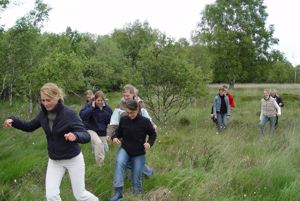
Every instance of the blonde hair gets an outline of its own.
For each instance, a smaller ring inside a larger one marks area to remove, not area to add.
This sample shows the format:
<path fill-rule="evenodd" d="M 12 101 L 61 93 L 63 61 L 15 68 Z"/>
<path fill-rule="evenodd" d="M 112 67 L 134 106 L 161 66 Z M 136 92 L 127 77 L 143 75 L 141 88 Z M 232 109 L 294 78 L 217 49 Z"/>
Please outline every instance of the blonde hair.
<path fill-rule="evenodd" d="M 85 99 L 88 95 L 93 96 L 94 96 L 94 94 L 92 90 L 86 90 L 84 93 L 84 95 Z"/>
<path fill-rule="evenodd" d="M 104 101 L 105 99 L 105 93 L 104 95 L 103 91 L 100 90 L 96 92 L 94 96 L 94 98 L 95 100 L 99 98 L 100 96 Z"/>
<path fill-rule="evenodd" d="M 51 83 L 47 83 L 45 84 L 41 87 L 40 92 L 41 93 L 45 94 L 47 96 L 52 99 L 55 98 L 61 99 L 63 102 L 64 98 L 64 94 L 63 90 L 56 85 L 57 84 Z"/>
<path fill-rule="evenodd" d="M 135 96 L 139 95 L 138 94 L 138 92 L 137 88 L 130 84 L 126 84 L 123 88 L 123 92 L 128 91 L 129 91 L 129 93 L 134 95 Z"/>

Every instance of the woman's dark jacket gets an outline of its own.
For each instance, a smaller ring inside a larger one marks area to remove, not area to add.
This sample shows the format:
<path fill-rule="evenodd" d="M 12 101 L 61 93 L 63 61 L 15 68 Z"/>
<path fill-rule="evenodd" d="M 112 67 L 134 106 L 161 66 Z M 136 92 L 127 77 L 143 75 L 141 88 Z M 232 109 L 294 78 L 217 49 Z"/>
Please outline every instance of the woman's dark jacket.
<path fill-rule="evenodd" d="M 92 107 L 92 103 L 90 102 L 88 103 L 86 103 L 84 107 L 80 110 L 79 114 L 84 124 L 87 129 L 95 131 L 99 136 L 106 136 L 107 125 L 110 123 L 110 119 L 112 114 L 112 112 L 111 108 L 107 105 L 105 105 L 100 111 L 100 108 L 96 106 L 97 107 Z"/>
<path fill-rule="evenodd" d="M 80 153 L 80 148 L 78 143 L 86 143 L 90 141 L 90 136 L 84 127 L 80 119 L 77 115 L 76 112 L 67 106 L 63 105 L 63 104 L 60 100 L 53 111 L 56 113 L 56 117 L 53 122 L 52 131 L 50 130 L 48 120 L 47 114 L 48 114 L 47 110 L 42 106 L 42 110 L 33 120 L 29 121 L 24 121 L 12 116 L 13 122 L 12 126 L 16 128 L 27 132 L 31 132 L 41 127 L 42 127 L 46 135 L 48 146 L 48 152 L 49 158 L 55 160 L 68 159 L 72 158 L 76 156 Z M 77 138 L 74 142 L 69 141 L 65 141 L 64 134 L 71 132 L 75 134 Z"/>
<path fill-rule="evenodd" d="M 122 140 L 122 144 L 121 145 L 126 151 L 128 155 L 133 156 L 143 155 L 147 152 L 145 152 L 144 143 L 147 141 L 150 145 L 152 147 L 156 139 L 157 134 L 151 122 L 148 118 L 142 116 L 142 115 L 138 114 L 134 119 L 130 119 L 128 116 L 121 117 L 120 123 L 117 129 L 116 134 L 112 136 L 112 139 L 117 138 L 121 139 Z M 148 134 L 148 139 L 146 138 L 147 136 Z"/>

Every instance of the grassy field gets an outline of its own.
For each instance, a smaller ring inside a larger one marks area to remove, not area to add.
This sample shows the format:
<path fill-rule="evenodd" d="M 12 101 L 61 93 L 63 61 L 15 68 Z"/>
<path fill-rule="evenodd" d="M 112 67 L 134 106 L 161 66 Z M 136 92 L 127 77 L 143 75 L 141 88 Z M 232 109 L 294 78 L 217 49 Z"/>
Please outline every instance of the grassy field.
<path fill-rule="evenodd" d="M 155 169 L 155 176 L 143 179 L 143 196 L 135 197 L 131 196 L 129 180 L 125 185 L 125 200 L 132 201 L 240 201 L 300 201 L 300 173 L 300 102 L 299 85 L 247 85 L 237 85 L 232 92 L 236 102 L 236 107 L 232 113 L 229 128 L 220 135 L 215 135 L 215 127 L 209 118 L 212 101 L 219 85 L 212 85 L 208 87 L 209 94 L 201 99 L 193 101 L 185 111 L 181 113 L 165 128 L 159 126 L 157 143 L 147 154 L 147 163 Z M 44 200 L 44 183 L 47 160 L 46 141 L 41 129 L 29 134 L 13 129 L 6 129 L 0 128 L 0 201 L 39 201 Z M 107 200 L 113 193 L 112 183 L 115 154 L 118 146 L 110 144 L 110 150 L 102 167 L 97 166 L 92 156 L 90 144 L 81 145 L 86 164 L 86 188 L 103 200 Z M 258 130 L 261 97 L 263 88 L 276 88 L 285 103 L 279 122 L 279 127 L 274 135 L 260 136 Z M 15 115 L 29 120 L 32 116 L 27 114 L 27 104 L 16 104 L 13 108 L 9 108 L 7 103 L 1 103 L 0 110 L 2 123 L 6 116 Z M 61 196 L 64 201 L 74 201 L 68 177 L 66 173 L 61 188 Z M 119 98 L 119 94 L 108 94 L 108 103 L 114 108 Z M 65 101 L 78 111 L 80 107 L 80 100 Z"/>

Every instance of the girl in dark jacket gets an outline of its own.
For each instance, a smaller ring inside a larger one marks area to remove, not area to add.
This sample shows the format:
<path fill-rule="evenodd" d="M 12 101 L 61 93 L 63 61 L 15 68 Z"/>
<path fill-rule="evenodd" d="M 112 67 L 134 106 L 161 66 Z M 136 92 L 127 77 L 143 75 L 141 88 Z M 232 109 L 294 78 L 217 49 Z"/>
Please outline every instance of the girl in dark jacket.
<path fill-rule="evenodd" d="M 131 161 L 132 169 L 132 186 L 133 194 L 140 194 L 142 190 L 142 173 L 145 163 L 145 158 L 146 150 L 153 146 L 156 139 L 156 132 L 151 122 L 148 118 L 142 116 L 139 111 L 139 103 L 135 100 L 128 100 L 125 104 L 125 110 L 128 116 L 122 116 L 119 125 L 116 132 L 112 137 L 113 142 L 116 144 L 121 144 L 116 156 L 116 160 L 114 174 L 114 178 L 113 185 L 115 189 L 115 194 L 109 201 L 117 201 L 123 197 L 122 193 L 124 184 L 123 175 L 128 162 Z"/>
<path fill-rule="evenodd" d="M 46 197 L 47 201 L 60 201 L 60 184 L 66 170 L 68 171 L 72 186 L 73 194 L 76 200 L 81 201 L 98 201 L 98 198 L 85 189 L 85 180 L 84 182 L 85 168 L 84 159 L 78 143 L 86 143 L 90 141 L 90 137 L 76 113 L 76 112 L 63 104 L 63 91 L 55 84 L 51 83 L 47 83 L 40 89 L 41 103 L 42 110 L 32 121 L 24 121 L 14 117 L 9 118 L 4 121 L 4 127 L 13 127 L 27 132 L 31 132 L 41 127 L 43 128 L 47 139 L 48 147 L 48 153 L 49 157 L 46 176 Z"/>
<path fill-rule="evenodd" d="M 90 133 L 91 139 L 92 147 L 94 151 L 95 159 L 98 165 L 100 165 L 103 163 L 105 156 L 105 151 L 108 151 L 107 135 L 106 130 L 111 118 L 112 112 L 111 108 L 105 102 L 105 94 L 101 91 L 97 91 L 94 96 L 94 100 L 91 101 L 85 104 L 85 106 L 81 109 L 79 114 L 84 123 L 85 126 L 88 130 L 89 135 Z"/>

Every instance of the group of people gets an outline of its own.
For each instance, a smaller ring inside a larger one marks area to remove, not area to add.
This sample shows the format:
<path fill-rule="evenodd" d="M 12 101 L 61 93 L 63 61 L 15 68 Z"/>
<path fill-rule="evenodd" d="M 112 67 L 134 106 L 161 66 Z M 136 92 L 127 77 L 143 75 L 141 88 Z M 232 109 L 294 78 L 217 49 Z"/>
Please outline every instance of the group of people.
<path fill-rule="evenodd" d="M 126 168 L 131 169 L 132 190 L 135 195 L 140 194 L 142 190 L 142 173 L 149 176 L 153 174 L 153 170 L 145 164 L 145 159 L 146 150 L 154 145 L 156 138 L 156 126 L 153 122 L 144 106 L 143 102 L 137 95 L 137 89 L 133 86 L 129 84 L 124 87 L 122 99 L 114 111 L 105 103 L 105 94 L 101 91 L 97 91 L 94 95 L 92 91 L 86 91 L 85 95 L 86 99 L 85 104 L 79 113 L 80 119 L 74 110 L 64 104 L 64 93 L 55 83 L 46 83 L 40 90 L 41 110 L 33 120 L 29 121 L 25 121 L 15 117 L 9 117 L 4 122 L 4 127 L 13 127 L 27 132 L 31 132 L 42 127 L 45 133 L 48 145 L 48 163 L 46 175 L 46 197 L 47 201 L 60 201 L 60 185 L 65 172 L 68 171 L 70 178 L 73 194 L 77 201 L 96 201 L 100 200 L 96 196 L 85 189 L 85 165 L 83 155 L 80 150 L 79 143 L 87 143 L 91 141 L 92 148 L 95 158 L 97 164 L 101 165 L 105 159 L 105 154 L 109 149 L 107 141 L 110 138 L 114 144 L 120 145 L 116 155 L 113 185 L 116 193 L 108 200 L 117 201 L 123 197 L 123 193 L 124 180 L 123 176 Z"/>
<path fill-rule="evenodd" d="M 261 100 L 261 110 L 260 115 L 259 130 L 262 135 L 264 134 L 264 127 L 267 122 L 270 122 L 270 134 L 274 133 L 278 125 L 278 118 L 281 114 L 281 108 L 284 104 L 281 98 L 277 93 L 275 89 L 270 90 L 265 88 L 263 91 L 263 97 Z M 229 91 L 227 86 L 223 84 L 223 86 L 219 88 L 218 94 L 214 98 L 214 99 L 211 111 L 211 118 L 216 124 L 217 129 L 216 134 L 218 134 L 228 126 L 228 121 L 232 111 L 235 107 L 235 103 L 232 95 Z"/>
<path fill-rule="evenodd" d="M 216 134 L 218 134 L 223 130 L 227 128 L 228 124 L 228 120 L 231 114 L 231 111 L 234 107 L 235 109 L 235 103 L 232 95 L 229 91 L 227 86 L 225 85 L 223 85 L 223 86 L 219 88 L 218 94 L 214 97 L 214 99 L 211 111 L 211 118 L 216 124 L 217 129 Z"/>
<path fill-rule="evenodd" d="M 120 145 L 116 155 L 113 183 L 115 194 L 108 200 L 117 201 L 123 197 L 124 177 L 124 173 L 127 168 L 131 170 L 132 193 L 136 195 L 142 193 L 142 174 L 149 176 L 153 175 L 153 170 L 146 163 L 145 155 L 147 150 L 154 145 L 156 138 L 156 127 L 145 107 L 143 101 L 139 98 L 137 89 L 132 85 L 128 84 L 124 86 L 121 100 L 113 112 L 110 107 L 105 101 L 105 95 L 101 90 L 94 93 L 90 90 L 86 91 L 84 95 L 86 102 L 79 113 L 80 119 L 74 110 L 64 104 L 64 95 L 63 90 L 53 83 L 46 83 L 41 87 L 40 92 L 41 110 L 33 120 L 29 121 L 25 121 L 13 116 L 6 119 L 4 122 L 4 127 L 13 127 L 27 132 L 31 132 L 42 127 L 45 133 L 47 141 L 48 155 L 49 156 L 46 175 L 46 197 L 47 201 L 60 201 L 60 185 L 65 172 L 68 171 L 70 178 L 73 194 L 76 200 L 81 201 L 98 201 L 99 199 L 93 194 L 86 190 L 85 185 L 85 165 L 83 155 L 78 144 L 91 142 L 93 153 L 97 164 L 101 166 L 105 158 L 105 153 L 109 151 L 109 146 L 107 140 L 111 140 L 115 144 Z M 220 87 L 217 95 L 215 96 L 211 112 L 211 117 L 217 125 L 217 134 L 228 127 L 228 120 L 235 105 L 233 97 L 226 85 Z M 270 121 L 270 132 L 273 133 L 278 123 L 278 118 L 281 114 L 281 109 L 284 105 L 281 99 L 278 95 L 275 90 L 270 91 L 265 88 L 261 102 L 261 111 L 259 127 L 262 135 L 266 122 Z"/>

